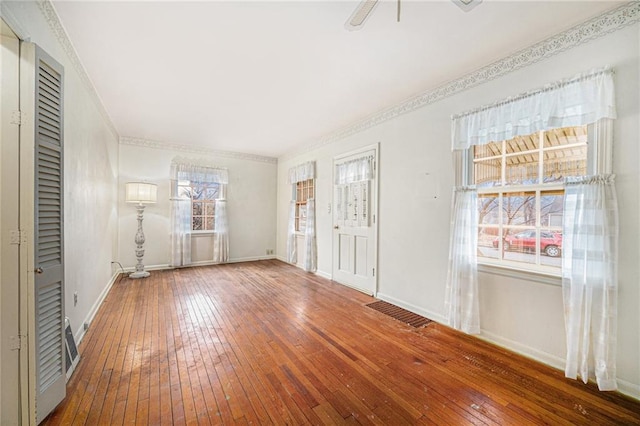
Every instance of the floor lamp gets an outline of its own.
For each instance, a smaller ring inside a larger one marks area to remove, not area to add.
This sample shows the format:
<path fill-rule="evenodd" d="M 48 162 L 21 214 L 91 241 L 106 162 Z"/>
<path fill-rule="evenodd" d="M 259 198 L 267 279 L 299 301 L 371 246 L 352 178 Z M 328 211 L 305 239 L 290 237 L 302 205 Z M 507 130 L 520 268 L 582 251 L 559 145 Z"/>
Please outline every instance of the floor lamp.
<path fill-rule="evenodd" d="M 125 201 L 128 203 L 136 203 L 138 227 L 135 237 L 136 248 L 135 252 L 136 254 L 137 262 L 135 271 L 128 276 L 131 278 L 143 278 L 147 277 L 151 274 L 145 270 L 142 261 L 144 254 L 144 246 L 145 238 L 142 225 L 143 220 L 144 204 L 156 203 L 157 199 L 157 185 L 155 184 L 140 182 L 128 182 L 125 187 Z"/>

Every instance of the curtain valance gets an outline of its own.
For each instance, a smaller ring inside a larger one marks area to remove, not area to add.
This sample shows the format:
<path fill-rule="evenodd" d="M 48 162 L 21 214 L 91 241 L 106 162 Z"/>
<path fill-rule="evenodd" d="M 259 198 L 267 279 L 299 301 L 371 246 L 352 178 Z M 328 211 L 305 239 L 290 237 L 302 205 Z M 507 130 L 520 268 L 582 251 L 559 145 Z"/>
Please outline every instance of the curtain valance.
<path fill-rule="evenodd" d="M 288 180 L 289 184 L 293 184 L 310 179 L 315 179 L 315 161 L 310 161 L 289 169 L 289 178 Z"/>
<path fill-rule="evenodd" d="M 465 149 L 475 145 L 480 145 L 495 141 L 507 140 L 519 135 L 528 135 L 541 130 L 590 124 L 604 118 L 616 118 L 613 70 L 607 67 L 578 75 L 572 78 L 559 81 L 539 89 L 461 114 L 452 117 L 452 150 Z"/>
<path fill-rule="evenodd" d="M 171 165 L 171 173 L 172 179 L 181 180 L 188 180 L 194 182 L 204 182 L 224 184 L 228 184 L 228 170 L 225 168 L 214 167 L 184 162 L 178 162 L 174 161 Z"/>
<path fill-rule="evenodd" d="M 368 156 L 337 164 L 335 167 L 335 185 L 345 184 L 372 179 L 374 173 L 373 156 Z"/>

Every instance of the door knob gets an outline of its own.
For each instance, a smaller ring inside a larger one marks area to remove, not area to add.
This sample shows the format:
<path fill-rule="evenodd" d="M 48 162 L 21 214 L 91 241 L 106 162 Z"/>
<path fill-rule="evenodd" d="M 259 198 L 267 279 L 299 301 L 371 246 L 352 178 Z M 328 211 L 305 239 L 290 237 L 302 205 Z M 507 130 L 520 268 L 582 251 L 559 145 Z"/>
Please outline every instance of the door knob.
<path fill-rule="evenodd" d="M 40 274 L 44 273 L 43 272 L 43 269 L 40 267 L 39 267 L 35 269 L 35 273 Z"/>
<path fill-rule="evenodd" d="M 336 225 L 335 224 L 334 229 L 338 230 L 336 229 L 339 229 L 339 227 L 340 226 Z"/>

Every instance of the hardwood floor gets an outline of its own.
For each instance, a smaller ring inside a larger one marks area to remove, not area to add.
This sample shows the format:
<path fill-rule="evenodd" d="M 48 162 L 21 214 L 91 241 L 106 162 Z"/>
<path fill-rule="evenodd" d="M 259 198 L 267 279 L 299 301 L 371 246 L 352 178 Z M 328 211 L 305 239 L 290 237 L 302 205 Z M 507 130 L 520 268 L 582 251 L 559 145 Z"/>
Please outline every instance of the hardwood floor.
<path fill-rule="evenodd" d="M 67 399 L 42 423 L 47 425 L 192 424 L 339 424 L 350 423 L 396 425 L 409 424 L 465 425 L 470 424 L 522 425 L 533 424 L 640 425 L 640 403 L 615 393 L 598 392 L 594 385 L 564 379 L 563 373 L 432 322 L 423 328 L 413 328 L 365 306 L 375 299 L 276 260 L 153 272 L 150 278 L 139 280 L 123 278 L 116 282 L 79 347 L 82 359 L 67 387 Z"/>

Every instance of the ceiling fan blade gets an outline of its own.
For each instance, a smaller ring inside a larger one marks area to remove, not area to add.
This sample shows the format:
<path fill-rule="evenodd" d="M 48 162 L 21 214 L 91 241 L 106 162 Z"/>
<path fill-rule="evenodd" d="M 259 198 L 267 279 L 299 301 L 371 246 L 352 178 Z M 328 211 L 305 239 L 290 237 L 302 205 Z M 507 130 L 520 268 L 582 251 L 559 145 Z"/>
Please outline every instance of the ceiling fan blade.
<path fill-rule="evenodd" d="M 452 0 L 456 5 L 460 7 L 463 11 L 467 12 L 474 8 L 482 2 L 482 0 Z"/>
<path fill-rule="evenodd" d="M 345 28 L 351 31 L 358 30 L 360 29 L 371 15 L 378 3 L 378 0 L 363 0 L 354 11 L 345 24 Z"/>

